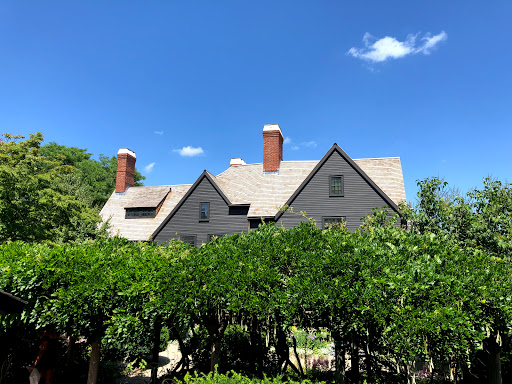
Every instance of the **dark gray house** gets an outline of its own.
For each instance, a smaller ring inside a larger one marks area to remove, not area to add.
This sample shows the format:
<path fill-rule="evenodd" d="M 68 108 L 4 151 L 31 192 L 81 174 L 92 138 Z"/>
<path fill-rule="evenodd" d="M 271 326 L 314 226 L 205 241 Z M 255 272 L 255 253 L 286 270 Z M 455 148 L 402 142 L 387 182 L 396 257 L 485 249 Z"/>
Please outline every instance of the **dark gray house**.
<path fill-rule="evenodd" d="M 118 154 L 118 169 L 116 190 L 109 199 L 100 213 L 104 220 L 109 219 L 113 233 L 134 240 L 152 240 L 162 243 L 174 237 L 198 246 L 209 241 L 212 237 L 244 232 L 257 227 L 263 221 L 275 221 L 289 229 L 306 219 L 297 214 L 280 210 L 284 206 L 292 207 L 294 212 L 303 211 L 315 220 L 318 227 L 344 220 L 349 230 L 353 230 L 361 225 L 360 219 L 372 212 L 373 208 L 388 206 L 397 213 L 397 204 L 406 199 L 400 157 L 384 158 L 352 159 L 335 143 L 320 161 L 283 161 L 283 136 L 278 124 L 265 125 L 263 132 L 263 163 L 247 164 L 241 159 L 232 159 L 229 168 L 216 177 L 205 170 L 192 185 L 172 185 L 153 187 L 132 187 L 135 162 L 135 153 L 126 149 L 121 149 Z"/>

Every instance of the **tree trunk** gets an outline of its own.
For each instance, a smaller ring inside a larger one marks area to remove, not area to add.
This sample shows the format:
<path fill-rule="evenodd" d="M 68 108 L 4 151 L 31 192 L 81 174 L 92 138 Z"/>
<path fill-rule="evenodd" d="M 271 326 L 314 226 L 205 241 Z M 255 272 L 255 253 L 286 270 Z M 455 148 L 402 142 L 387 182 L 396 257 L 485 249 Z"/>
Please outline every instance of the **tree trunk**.
<path fill-rule="evenodd" d="M 297 342 L 295 336 L 292 336 L 293 346 L 294 354 L 297 360 L 297 363 L 301 373 L 301 376 L 304 376 L 304 371 L 300 360 L 300 356 L 298 355 L 297 348 Z"/>
<path fill-rule="evenodd" d="M 496 342 L 496 338 L 492 336 L 485 341 L 486 346 L 486 350 L 488 355 L 487 367 L 488 371 L 488 384 L 502 384 L 501 369 L 501 365 L 500 354 L 501 350 L 500 345 Z"/>
<path fill-rule="evenodd" d="M 99 367 L 100 357 L 100 353 L 101 339 L 98 338 L 91 343 L 91 351 L 89 367 L 87 384 L 96 384 L 97 380 Z"/>
<path fill-rule="evenodd" d="M 367 378 L 368 382 L 373 382 L 373 373 L 372 364 L 373 364 L 370 346 L 369 345 L 369 340 L 368 342 L 365 357 L 366 368 L 367 374 Z"/>
<path fill-rule="evenodd" d="M 335 350 L 335 384 L 346 384 L 345 359 L 345 351 L 343 347 L 341 337 L 337 334 L 333 334 Z"/>
<path fill-rule="evenodd" d="M 158 315 L 155 320 L 154 327 L 154 331 L 153 344 L 152 353 L 151 376 L 151 384 L 157 384 L 157 378 L 158 366 L 160 347 L 160 336 L 162 327 L 161 320 Z"/>
<path fill-rule="evenodd" d="M 228 314 L 221 311 L 214 315 L 210 314 L 203 322 L 207 330 L 212 341 L 211 354 L 210 369 L 211 373 L 215 371 L 215 366 L 220 364 L 220 360 L 221 352 L 220 347 L 223 336 L 228 324 Z"/>
<path fill-rule="evenodd" d="M 355 335 L 352 335 L 351 350 L 351 374 L 352 380 L 355 384 L 360 382 L 359 363 L 359 350 Z"/>
<path fill-rule="evenodd" d="M 213 372 L 215 371 L 215 367 L 219 365 L 220 361 L 220 340 L 215 340 L 212 342 L 211 355 L 211 360 L 210 371 Z"/>
<path fill-rule="evenodd" d="M 407 376 L 407 380 L 408 384 L 415 384 L 416 382 L 415 362 L 413 361 L 407 361 L 406 364 Z"/>
<path fill-rule="evenodd" d="M 259 322 L 256 316 L 254 316 L 251 322 L 251 329 L 250 333 L 251 343 L 251 351 L 249 352 L 250 368 L 253 374 L 258 375 L 258 377 L 263 378 L 263 349 L 261 343 L 261 336 Z"/>
<path fill-rule="evenodd" d="M 171 331 L 174 337 L 177 339 L 182 357 L 181 358 L 183 369 L 189 370 L 189 356 L 190 354 L 183 341 L 177 329 L 173 326 L 171 326 Z"/>

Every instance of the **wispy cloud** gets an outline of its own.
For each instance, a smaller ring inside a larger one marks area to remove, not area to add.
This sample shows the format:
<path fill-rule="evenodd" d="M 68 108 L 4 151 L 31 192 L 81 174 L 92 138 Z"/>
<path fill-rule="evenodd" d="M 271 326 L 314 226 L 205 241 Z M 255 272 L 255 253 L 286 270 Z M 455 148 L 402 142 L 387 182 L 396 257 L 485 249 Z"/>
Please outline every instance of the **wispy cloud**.
<path fill-rule="evenodd" d="M 446 32 L 443 31 L 437 35 L 432 36 L 430 33 L 426 33 L 419 41 L 417 46 L 418 35 L 409 34 L 404 41 L 400 41 L 393 37 L 387 36 L 378 40 L 368 32 L 363 36 L 364 48 L 358 48 L 352 47 L 347 53 L 357 58 L 374 63 L 383 62 L 389 59 L 396 59 L 404 57 L 408 55 L 422 53 L 428 55 L 435 46 L 442 41 L 446 40 L 448 36 Z"/>
<path fill-rule="evenodd" d="M 298 143 L 295 143 L 290 137 L 286 137 L 283 142 L 285 143 L 283 144 L 289 144 L 291 145 L 290 149 L 295 151 L 300 149 L 303 148 L 313 148 L 317 147 L 317 145 L 316 141 L 310 141 Z"/>
<path fill-rule="evenodd" d="M 154 162 L 144 167 L 144 171 L 147 173 L 149 173 L 153 170 L 153 166 L 154 167 L 156 163 Z"/>
<path fill-rule="evenodd" d="M 187 146 L 180 149 L 174 149 L 173 152 L 176 152 L 185 157 L 192 157 L 200 155 L 204 153 L 203 149 L 200 147 L 198 147 Z"/>
<path fill-rule="evenodd" d="M 164 133 L 164 131 L 162 130 L 160 131 L 154 131 L 154 134 L 159 135 L 163 135 Z"/>
<path fill-rule="evenodd" d="M 303 142 L 302 145 L 304 147 L 314 148 L 317 147 L 317 143 L 314 141 L 310 141 L 306 142 Z"/>

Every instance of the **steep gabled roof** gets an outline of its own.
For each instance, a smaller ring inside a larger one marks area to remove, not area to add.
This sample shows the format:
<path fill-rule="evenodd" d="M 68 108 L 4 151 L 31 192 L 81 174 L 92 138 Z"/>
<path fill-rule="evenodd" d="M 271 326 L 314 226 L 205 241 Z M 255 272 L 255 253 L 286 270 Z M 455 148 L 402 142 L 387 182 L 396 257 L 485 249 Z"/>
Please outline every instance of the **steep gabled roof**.
<path fill-rule="evenodd" d="M 384 200 L 392 209 L 397 210 L 397 203 L 406 199 L 401 165 L 399 157 L 364 159 L 352 159 L 335 143 L 320 161 L 281 161 L 278 174 L 263 174 L 263 163 L 239 165 L 232 166 L 215 177 L 205 170 L 199 177 L 194 184 L 153 187 L 130 187 L 123 196 L 114 192 L 100 213 L 104 221 L 110 218 L 112 234 L 118 234 L 131 240 L 147 240 L 157 235 L 203 180 L 207 179 L 228 206 L 241 205 L 249 205 L 248 218 L 268 217 L 278 219 L 281 215 L 278 209 L 285 205 L 292 205 L 295 198 L 327 160 L 335 152 L 339 153 Z M 155 218 L 125 219 L 125 208 L 150 207 L 155 206 L 161 201 L 161 208 Z"/>
<path fill-rule="evenodd" d="M 189 189 L 192 185 L 173 185 L 153 187 L 129 187 L 124 194 L 116 194 L 114 191 L 111 196 L 101 211 L 100 215 L 104 221 L 109 221 L 111 235 L 118 235 L 133 240 L 147 241 L 150 237 L 156 227 L 164 220 Z M 125 208 L 157 207 L 160 203 L 160 209 L 155 218 L 125 219 Z M 161 198 L 164 193 L 163 201 Z"/>
<path fill-rule="evenodd" d="M 263 217 L 274 217 L 278 210 L 301 184 L 318 162 L 316 161 L 282 161 L 280 165 L 279 172 L 274 174 L 263 174 L 263 163 L 244 165 L 232 166 L 216 177 L 218 183 L 222 188 L 233 203 L 244 204 L 251 204 L 247 216 L 256 218 Z"/>
<path fill-rule="evenodd" d="M 310 181 L 330 157 L 335 152 L 339 153 L 344 160 L 365 180 L 388 205 L 390 207 L 398 213 L 398 207 L 375 183 L 356 163 L 356 162 L 349 157 L 335 142 L 333 145 L 320 161 L 317 164 L 307 177 L 289 198 L 284 205 L 288 206 L 292 206 L 295 199 L 302 191 Z M 275 216 L 276 221 L 283 215 L 284 211 L 278 211 Z"/>
<path fill-rule="evenodd" d="M 189 189 L 179 202 L 172 210 L 168 215 L 154 231 L 151 236 L 151 238 L 155 238 L 158 234 L 181 207 L 204 179 L 208 180 L 213 187 L 226 203 L 228 206 L 232 204 L 220 187 L 217 185 L 216 178 L 206 170 L 201 174 L 196 181 Z"/>

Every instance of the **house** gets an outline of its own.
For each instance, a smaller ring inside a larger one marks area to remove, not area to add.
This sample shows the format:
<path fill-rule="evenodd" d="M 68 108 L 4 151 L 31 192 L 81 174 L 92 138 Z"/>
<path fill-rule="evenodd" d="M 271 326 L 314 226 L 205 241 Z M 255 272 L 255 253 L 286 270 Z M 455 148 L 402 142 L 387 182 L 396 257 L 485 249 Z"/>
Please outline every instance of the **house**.
<path fill-rule="evenodd" d="M 279 209 L 285 206 L 293 207 L 294 212 L 303 211 L 320 226 L 345 221 L 349 230 L 354 230 L 360 226 L 361 218 L 371 213 L 373 208 L 388 206 L 394 212 L 398 212 L 397 204 L 406 199 L 400 157 L 352 159 L 335 143 L 320 161 L 283 161 L 283 137 L 279 124 L 264 125 L 263 134 L 263 163 L 247 164 L 240 158 L 231 159 L 229 168 L 215 176 L 205 170 L 193 184 L 146 187 L 133 187 L 136 154 L 127 149 L 119 149 L 116 189 L 103 208 L 100 214 L 104 220 L 110 220 L 111 232 L 132 240 L 153 240 L 160 243 L 176 238 L 196 246 L 209 241 L 214 236 L 228 235 L 256 228 L 262 221 L 273 221 L 287 228 L 293 227 L 306 218 L 297 214 Z"/>

